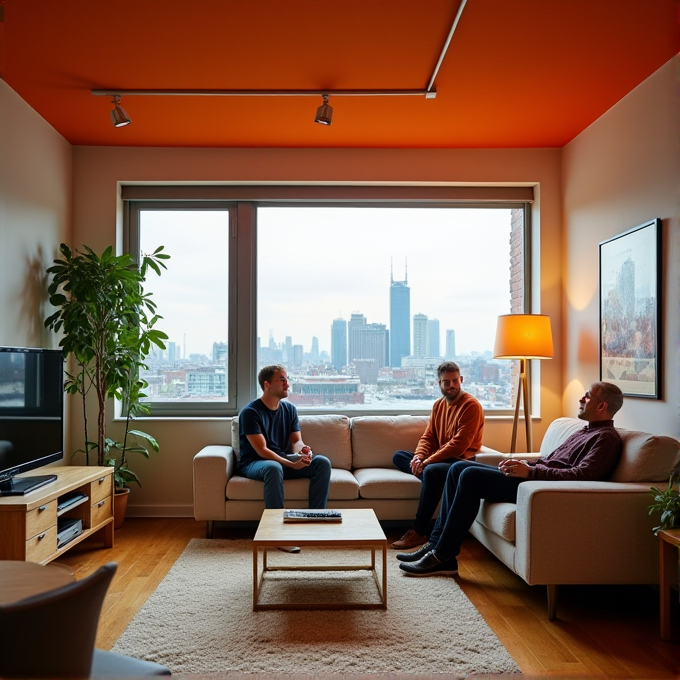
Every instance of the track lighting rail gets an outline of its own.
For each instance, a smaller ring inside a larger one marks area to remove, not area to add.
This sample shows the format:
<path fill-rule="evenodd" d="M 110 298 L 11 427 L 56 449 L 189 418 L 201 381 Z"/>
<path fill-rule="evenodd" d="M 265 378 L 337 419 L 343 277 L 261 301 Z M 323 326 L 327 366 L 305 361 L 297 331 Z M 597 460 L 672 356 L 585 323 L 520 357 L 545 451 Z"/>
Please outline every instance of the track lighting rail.
<path fill-rule="evenodd" d="M 358 89 L 338 90 L 321 89 L 317 90 L 248 90 L 192 89 L 188 90 L 172 89 L 92 89 L 91 94 L 95 96 L 176 96 L 251 97 L 317 97 L 325 95 L 336 97 L 340 96 L 355 97 L 377 97 L 422 96 L 428 99 L 435 99 L 437 90 L 412 90 L 408 89 L 394 90 L 362 90 Z"/>

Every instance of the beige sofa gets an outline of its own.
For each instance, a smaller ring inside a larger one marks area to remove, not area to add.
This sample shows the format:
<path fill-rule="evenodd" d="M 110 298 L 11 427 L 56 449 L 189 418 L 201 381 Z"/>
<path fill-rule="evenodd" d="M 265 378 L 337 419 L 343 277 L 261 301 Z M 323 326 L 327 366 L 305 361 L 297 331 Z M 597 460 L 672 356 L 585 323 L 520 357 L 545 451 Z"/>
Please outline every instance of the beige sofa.
<path fill-rule="evenodd" d="M 673 438 L 619 429 L 623 444 L 621 461 L 607 482 L 561 482 L 527 481 L 519 486 L 517 504 L 484 502 L 470 532 L 499 559 L 529 584 L 548 586 L 548 613 L 551 620 L 556 617 L 557 584 L 658 584 L 658 541 L 652 531 L 659 518 L 648 516 L 648 507 L 651 502 L 650 486 L 667 480 L 679 460 L 680 443 Z M 575 431 L 585 426 L 583 421 L 571 418 L 559 418 L 548 427 L 537 456 L 546 456 Z M 503 454 L 481 454 L 476 459 L 496 466 Z M 527 454 L 514 454 L 521 459 Z"/>
<path fill-rule="evenodd" d="M 429 416 L 373 416 L 349 418 L 342 415 L 320 415 L 316 416 L 299 416 L 303 441 L 315 452 L 331 459 L 332 468 L 328 504 L 328 508 L 373 508 L 379 520 L 411 521 L 415 516 L 421 483 L 417 478 L 396 469 L 392 462 L 393 453 L 398 449 L 414 450 L 429 421 Z M 262 483 L 239 476 L 236 471 L 239 450 L 238 418 L 232 420 L 232 446 L 206 446 L 193 459 L 195 520 L 207 521 L 207 536 L 212 536 L 213 521 L 242 521 L 259 520 L 264 509 Z M 307 507 L 309 480 L 284 480 L 285 506 L 290 507 Z M 481 451 L 489 453 L 495 451 L 483 446 Z"/>

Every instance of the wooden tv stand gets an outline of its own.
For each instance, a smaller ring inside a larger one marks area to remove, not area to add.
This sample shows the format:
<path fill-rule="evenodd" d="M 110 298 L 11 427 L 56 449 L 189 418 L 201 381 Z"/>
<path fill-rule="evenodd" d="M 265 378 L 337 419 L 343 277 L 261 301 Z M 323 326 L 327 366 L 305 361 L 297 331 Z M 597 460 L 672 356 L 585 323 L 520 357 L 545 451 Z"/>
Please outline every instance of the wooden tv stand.
<path fill-rule="evenodd" d="M 57 480 L 22 496 L 0 496 L 0 560 L 19 560 L 46 564 L 87 538 L 99 532 L 106 548 L 114 547 L 113 504 L 113 468 L 96 466 L 44 467 L 21 476 L 57 474 Z M 57 548 L 57 516 L 82 520 L 82 533 L 61 547 Z M 58 513 L 58 498 L 74 490 L 87 497 L 79 503 Z"/>

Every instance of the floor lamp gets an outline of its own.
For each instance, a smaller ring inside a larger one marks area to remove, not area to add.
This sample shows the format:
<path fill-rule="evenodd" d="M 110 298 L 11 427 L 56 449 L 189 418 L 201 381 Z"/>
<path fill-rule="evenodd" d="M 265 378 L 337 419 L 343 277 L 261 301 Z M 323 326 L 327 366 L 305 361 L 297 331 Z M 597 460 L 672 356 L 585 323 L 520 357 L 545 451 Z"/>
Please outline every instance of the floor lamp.
<path fill-rule="evenodd" d="M 509 314 L 498 317 L 494 351 L 494 358 L 505 359 L 520 359 L 520 372 L 515 409 L 510 454 L 515 453 L 520 406 L 522 400 L 524 406 L 523 413 L 525 422 L 526 442 L 528 453 L 533 451 L 530 392 L 527 377 L 527 359 L 553 359 L 553 346 L 550 319 L 547 315 L 529 314 Z"/>

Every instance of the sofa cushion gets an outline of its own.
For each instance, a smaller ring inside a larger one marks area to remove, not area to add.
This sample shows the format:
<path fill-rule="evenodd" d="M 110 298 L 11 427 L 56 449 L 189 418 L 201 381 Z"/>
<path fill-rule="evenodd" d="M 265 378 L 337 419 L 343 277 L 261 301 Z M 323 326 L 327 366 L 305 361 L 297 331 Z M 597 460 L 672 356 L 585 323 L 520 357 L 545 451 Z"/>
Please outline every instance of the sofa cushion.
<path fill-rule="evenodd" d="M 412 475 L 400 471 L 395 468 L 364 468 L 353 471 L 359 485 L 359 496 L 366 499 L 416 499 L 420 498 L 421 483 L 419 479 Z"/>
<path fill-rule="evenodd" d="M 585 422 L 574 418 L 562 417 L 553 421 L 547 429 L 543 438 L 540 448 L 541 457 L 546 457 L 551 453 L 569 437 L 574 433 L 582 429 L 586 424 Z"/>
<path fill-rule="evenodd" d="M 370 468 L 393 468 L 392 457 L 395 451 L 400 450 L 414 451 L 419 440 L 426 428 L 429 421 L 429 416 L 364 416 L 351 418 L 351 439 L 353 454 L 353 467 L 357 469 Z"/>
<path fill-rule="evenodd" d="M 310 446 L 315 454 L 323 455 L 329 458 L 333 468 L 350 470 L 352 466 L 352 456 L 349 418 L 343 415 L 316 415 L 312 416 L 299 416 L 302 437 L 304 442 Z M 238 417 L 233 417 L 231 423 L 232 446 L 237 457 L 240 453 L 240 445 Z"/>
<path fill-rule="evenodd" d="M 623 446 L 622 455 L 618 464 L 611 476 L 609 481 L 622 482 L 658 482 L 667 480 L 672 470 L 678 463 L 680 443 L 671 437 L 653 435 L 639 431 L 633 431 L 617 428 L 622 440 Z"/>
<path fill-rule="evenodd" d="M 332 469 L 329 493 L 329 500 L 339 501 L 359 499 L 359 484 L 350 471 L 338 469 Z M 226 489 L 226 499 L 231 500 L 244 500 L 263 501 L 263 482 L 246 478 L 239 475 L 235 475 L 229 479 Z M 296 479 L 294 480 L 284 480 L 284 500 L 289 501 L 303 501 L 306 507 L 309 496 L 309 479 Z"/>
<path fill-rule="evenodd" d="M 494 502 L 482 501 L 476 520 L 489 530 L 508 541 L 514 543 L 516 534 L 515 529 L 516 507 L 516 503 Z"/>

